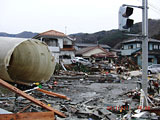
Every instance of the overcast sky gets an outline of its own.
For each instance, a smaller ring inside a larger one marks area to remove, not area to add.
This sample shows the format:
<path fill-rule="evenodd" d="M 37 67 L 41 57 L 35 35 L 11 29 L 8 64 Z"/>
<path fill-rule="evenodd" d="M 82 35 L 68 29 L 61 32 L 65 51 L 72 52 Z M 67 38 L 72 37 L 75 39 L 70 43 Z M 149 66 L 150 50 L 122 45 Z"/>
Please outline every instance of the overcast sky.
<path fill-rule="evenodd" d="M 65 26 L 67 34 L 77 33 L 81 32 L 86 33 L 92 33 L 104 30 L 118 29 L 118 13 L 119 7 L 123 4 L 137 5 L 140 6 L 142 5 L 141 0 L 0 0 L 0 32 L 14 33 L 19 33 L 23 31 L 27 31 L 38 32 L 38 33 L 53 29 L 65 33 Z M 148 0 L 150 9 L 149 10 L 149 18 L 156 19 L 160 19 L 160 0 Z M 135 7 L 132 17 L 136 22 L 140 22 L 142 18 L 141 16 L 142 10 Z"/>

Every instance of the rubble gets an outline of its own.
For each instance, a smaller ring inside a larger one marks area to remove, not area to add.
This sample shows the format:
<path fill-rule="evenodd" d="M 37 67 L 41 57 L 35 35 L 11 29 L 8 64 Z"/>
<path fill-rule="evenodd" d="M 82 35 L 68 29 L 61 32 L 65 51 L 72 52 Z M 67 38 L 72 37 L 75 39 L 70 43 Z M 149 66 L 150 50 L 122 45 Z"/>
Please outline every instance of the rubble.
<path fill-rule="evenodd" d="M 124 115 L 130 111 L 136 110 L 139 106 L 139 101 L 140 95 L 139 90 L 137 84 L 141 79 L 141 74 L 136 74 L 140 72 L 125 72 L 122 74 L 116 74 L 112 72 L 108 73 L 104 72 L 99 72 L 89 73 L 74 71 L 64 71 L 60 70 L 59 74 L 53 76 L 48 82 L 41 84 L 42 88 L 38 90 L 29 91 L 29 94 L 40 101 L 51 107 L 53 106 L 56 110 L 60 111 L 65 114 L 66 118 L 62 118 L 56 115 L 55 116 L 56 120 L 112 120 L 121 119 L 123 115 Z M 24 98 L 17 97 L 17 104 L 13 104 L 15 98 L 13 95 L 10 100 L 1 98 L 0 107 L 4 108 L 4 102 L 12 106 L 13 109 L 6 107 L 5 108 L 10 111 L 15 112 L 20 112 L 18 113 L 25 112 L 45 112 L 46 110 L 36 105 Z M 149 96 L 152 102 L 157 106 L 159 105 L 160 95 L 154 94 L 157 96 Z M 62 95 L 64 99 L 59 98 L 54 96 L 57 95 Z M 53 95 L 49 93 L 57 93 Z M 43 91 L 41 90 L 46 90 L 49 92 Z M 156 115 L 157 119 L 159 117 Z M 71 98 L 69 99 L 66 98 Z"/>

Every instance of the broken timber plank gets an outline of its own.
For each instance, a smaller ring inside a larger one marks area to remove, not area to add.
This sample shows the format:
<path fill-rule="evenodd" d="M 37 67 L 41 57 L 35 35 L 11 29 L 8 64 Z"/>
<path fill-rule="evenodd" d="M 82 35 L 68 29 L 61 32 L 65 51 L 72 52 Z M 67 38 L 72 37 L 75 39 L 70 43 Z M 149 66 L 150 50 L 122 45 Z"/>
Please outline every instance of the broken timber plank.
<path fill-rule="evenodd" d="M 56 112 L 54 113 L 62 117 L 66 117 L 64 113 L 63 115 L 63 113 L 56 110 L 51 107 L 50 107 L 42 102 L 29 95 L 15 87 L 6 82 L 1 79 L 0 80 L 0 85 L 1 85 L 16 93 L 27 99 L 36 104 L 50 111 Z"/>
<path fill-rule="evenodd" d="M 0 120 L 55 120 L 54 112 L 53 111 L 51 112 L 34 112 L 22 113 L 8 114 L 0 114 Z"/>
<path fill-rule="evenodd" d="M 31 103 L 30 105 L 29 105 L 25 107 L 21 110 L 17 113 L 22 113 L 26 110 L 30 108 L 32 105 Z"/>
<path fill-rule="evenodd" d="M 56 97 L 54 96 L 64 99 L 69 100 L 71 99 L 67 97 L 67 96 L 59 94 L 54 92 L 49 91 L 42 89 L 38 88 L 35 90 L 37 90 L 51 96 L 53 96 Z"/>

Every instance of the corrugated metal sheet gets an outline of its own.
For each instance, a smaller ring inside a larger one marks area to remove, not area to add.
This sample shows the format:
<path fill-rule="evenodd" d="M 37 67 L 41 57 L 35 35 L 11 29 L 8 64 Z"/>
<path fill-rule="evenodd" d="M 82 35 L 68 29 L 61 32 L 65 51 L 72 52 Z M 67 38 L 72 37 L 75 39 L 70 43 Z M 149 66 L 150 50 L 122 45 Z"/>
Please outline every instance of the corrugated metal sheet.
<path fill-rule="evenodd" d="M 4 79 L 4 80 L 13 82 L 22 83 L 31 83 L 36 82 L 45 81 L 49 80 L 52 75 L 54 71 L 55 66 L 54 59 L 46 44 L 41 42 L 41 41 L 33 39 L 14 38 L 4 37 L 0 37 L 0 78 Z"/>

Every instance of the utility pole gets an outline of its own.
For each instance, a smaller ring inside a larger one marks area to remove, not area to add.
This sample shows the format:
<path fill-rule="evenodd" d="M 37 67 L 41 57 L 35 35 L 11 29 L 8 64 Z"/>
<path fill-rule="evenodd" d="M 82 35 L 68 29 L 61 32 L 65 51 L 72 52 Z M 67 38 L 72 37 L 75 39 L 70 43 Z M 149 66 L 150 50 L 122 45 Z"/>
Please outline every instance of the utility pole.
<path fill-rule="evenodd" d="M 148 0 L 142 0 L 142 88 L 145 94 L 145 96 L 147 96 L 147 92 L 148 78 Z"/>
<path fill-rule="evenodd" d="M 67 36 L 67 26 L 65 26 L 65 33 Z"/>
<path fill-rule="evenodd" d="M 131 19 L 129 19 L 129 17 L 133 12 L 133 8 L 131 7 L 140 8 L 142 9 L 142 35 L 136 34 L 128 34 L 128 35 L 140 37 L 142 38 L 142 80 L 141 82 L 142 86 L 142 90 L 143 90 L 146 97 L 147 97 L 147 93 L 148 77 L 148 0 L 142 0 L 142 6 L 127 5 L 125 4 L 122 5 L 119 10 L 119 30 L 124 31 L 130 31 L 130 27 L 132 26 L 134 21 Z M 144 106 L 146 106 L 148 102 L 147 103 L 147 99 L 144 104 Z"/>

